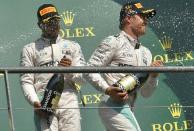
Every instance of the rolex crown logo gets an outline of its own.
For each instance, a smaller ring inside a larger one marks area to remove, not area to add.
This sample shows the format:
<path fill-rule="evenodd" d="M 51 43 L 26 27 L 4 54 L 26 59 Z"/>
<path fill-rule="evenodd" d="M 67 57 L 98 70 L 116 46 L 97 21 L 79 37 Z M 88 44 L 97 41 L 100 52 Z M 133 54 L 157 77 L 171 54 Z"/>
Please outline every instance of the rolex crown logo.
<path fill-rule="evenodd" d="M 173 118 L 179 118 L 181 115 L 182 109 L 182 105 L 177 104 L 179 103 L 173 103 L 175 104 L 171 104 L 169 108 L 168 108 Z"/>
<path fill-rule="evenodd" d="M 73 23 L 75 14 L 74 14 L 70 11 L 66 11 L 62 13 L 61 17 L 63 21 L 66 26 L 71 26 Z"/>
<path fill-rule="evenodd" d="M 164 36 L 161 40 L 159 40 L 160 45 L 161 44 L 163 50 L 165 51 L 169 49 L 171 49 L 172 45 L 172 38 Z"/>

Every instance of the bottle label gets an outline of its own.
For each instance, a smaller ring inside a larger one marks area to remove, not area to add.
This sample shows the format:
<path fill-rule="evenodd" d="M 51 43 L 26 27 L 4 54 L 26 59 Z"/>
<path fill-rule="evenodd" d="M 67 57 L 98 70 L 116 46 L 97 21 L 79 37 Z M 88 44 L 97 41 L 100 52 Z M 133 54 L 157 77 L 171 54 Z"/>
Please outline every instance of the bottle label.
<path fill-rule="evenodd" d="M 55 108 L 56 109 L 58 107 L 58 103 L 60 99 L 61 95 L 59 92 L 51 90 L 46 89 L 45 91 L 47 95 L 46 95 L 45 99 L 41 102 L 43 110 L 45 110 L 49 112 L 53 112 Z"/>
<path fill-rule="evenodd" d="M 45 89 L 43 100 L 42 99 L 41 104 L 44 112 L 45 111 L 46 111 L 50 113 L 53 113 L 58 106 L 58 103 L 60 98 L 63 91 L 64 85 L 64 76 L 60 74 L 54 74 L 49 81 Z"/>
<path fill-rule="evenodd" d="M 125 89 L 123 90 L 129 91 L 134 89 L 136 84 L 137 84 L 136 80 L 133 76 L 129 75 L 126 77 L 125 77 L 119 81 L 119 84 L 123 86 L 122 87 Z"/>
<path fill-rule="evenodd" d="M 56 95 L 52 100 L 51 102 L 52 106 L 52 107 L 50 108 L 55 109 L 58 107 L 58 103 L 60 98 L 60 95 Z"/>
<path fill-rule="evenodd" d="M 50 104 L 50 100 L 52 99 L 52 90 L 46 90 L 47 94 L 45 98 L 44 100 L 43 98 L 43 101 L 41 103 L 43 110 L 45 110 L 49 112 L 53 112 L 52 109 L 48 108 Z"/>

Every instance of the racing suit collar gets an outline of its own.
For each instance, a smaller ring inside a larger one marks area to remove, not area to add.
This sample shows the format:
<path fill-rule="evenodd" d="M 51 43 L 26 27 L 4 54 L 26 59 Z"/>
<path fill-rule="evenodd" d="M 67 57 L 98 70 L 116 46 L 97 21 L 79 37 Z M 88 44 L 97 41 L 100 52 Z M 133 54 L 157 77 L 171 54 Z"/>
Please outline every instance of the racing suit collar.
<path fill-rule="evenodd" d="M 59 34 L 55 42 L 50 39 L 46 38 L 43 36 L 41 36 L 41 38 L 45 43 L 54 44 L 58 43 L 61 39 L 62 39 L 60 35 Z"/>
<path fill-rule="evenodd" d="M 131 36 L 125 32 L 124 31 L 121 31 L 120 35 L 121 34 L 129 40 L 131 44 L 135 49 L 139 49 L 140 45 L 141 45 L 139 41 L 140 40 L 137 40 L 133 38 L 131 37 L 133 36 Z"/>

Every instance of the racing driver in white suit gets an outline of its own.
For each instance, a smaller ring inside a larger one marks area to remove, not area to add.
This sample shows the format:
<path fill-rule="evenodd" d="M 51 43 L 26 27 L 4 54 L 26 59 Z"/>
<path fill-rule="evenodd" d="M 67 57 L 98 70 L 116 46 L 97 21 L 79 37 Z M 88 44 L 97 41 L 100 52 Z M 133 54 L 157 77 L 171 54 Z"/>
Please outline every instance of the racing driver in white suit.
<path fill-rule="evenodd" d="M 52 73 L 43 73 L 27 74 L 21 74 L 21 83 L 24 94 L 29 103 L 35 108 L 35 123 L 37 131 L 81 131 L 80 117 L 80 113 L 78 103 L 76 85 L 77 84 L 83 83 L 82 74 L 73 73 L 64 74 L 64 89 L 58 104 L 58 108 L 53 115 L 48 115 L 37 108 L 41 108 L 40 100 L 41 101 L 47 84 L 50 79 L 53 75 Z M 45 4 L 40 6 L 37 13 L 38 19 L 38 24 L 42 32 L 42 36 L 34 42 L 24 46 L 21 57 L 21 66 L 28 67 L 43 67 L 58 66 L 58 65 L 66 67 L 69 66 L 85 66 L 85 61 L 79 44 L 72 41 L 62 39 L 59 35 L 60 25 L 60 18 L 57 10 L 54 5 L 50 4 Z"/>
<path fill-rule="evenodd" d="M 162 62 L 158 61 L 152 62 L 152 55 L 149 49 L 140 44 L 138 38 L 145 33 L 145 28 L 147 24 L 148 19 L 156 14 L 154 9 L 145 10 L 140 2 L 132 2 L 124 5 L 121 10 L 120 15 L 120 27 L 121 31 L 118 35 L 106 37 L 94 52 L 89 60 L 88 64 L 91 66 L 162 66 Z M 116 82 L 124 77 L 128 73 L 110 73 L 102 74 L 92 73 L 87 75 L 89 81 L 97 90 L 101 91 L 105 94 L 100 104 L 99 113 L 103 123 L 108 131 L 141 131 L 140 127 L 131 109 L 134 105 L 135 100 L 137 95 L 137 90 L 134 92 L 128 94 L 127 92 L 123 91 L 117 87 L 113 86 Z M 140 90 L 141 94 L 145 97 L 149 97 L 153 92 L 157 84 L 158 73 L 150 73 L 144 85 Z"/>

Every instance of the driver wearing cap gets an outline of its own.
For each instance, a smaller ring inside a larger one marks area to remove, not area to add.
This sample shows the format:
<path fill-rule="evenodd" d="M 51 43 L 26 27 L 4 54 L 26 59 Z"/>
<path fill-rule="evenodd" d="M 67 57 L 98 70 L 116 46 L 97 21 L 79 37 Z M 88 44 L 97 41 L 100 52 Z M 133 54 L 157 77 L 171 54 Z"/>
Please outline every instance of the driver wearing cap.
<path fill-rule="evenodd" d="M 30 74 L 21 74 L 21 83 L 24 95 L 29 103 L 34 107 L 35 113 L 35 123 L 37 131 L 81 131 L 80 113 L 79 108 L 77 94 L 77 85 L 83 83 L 82 74 L 72 73 L 68 73 L 64 74 L 64 88 L 59 101 L 56 111 L 51 115 L 41 111 L 41 101 L 43 98 L 46 86 L 48 82 L 53 75 L 52 73 L 34 73 Z M 26 67 L 51 67 L 60 65 L 64 67 L 75 66 L 85 66 L 85 61 L 79 44 L 75 42 L 61 38 L 59 35 L 60 27 L 60 17 L 55 6 L 51 4 L 44 4 L 39 7 L 37 13 L 38 21 L 38 25 L 41 29 L 42 33 L 41 37 L 31 43 L 24 46 L 21 57 L 21 66 Z"/>
<path fill-rule="evenodd" d="M 89 60 L 88 65 L 93 66 L 155 66 L 162 66 L 162 61 L 156 61 L 152 62 L 152 55 L 149 49 L 140 44 L 139 37 L 145 34 L 146 27 L 148 22 L 148 19 L 154 16 L 157 12 L 153 9 L 145 9 L 140 2 L 130 2 L 122 6 L 120 13 L 120 28 L 121 32 L 117 35 L 113 35 L 106 38 L 101 43 L 96 49 Z M 141 131 L 140 127 L 132 111 L 138 92 L 140 92 L 143 97 L 149 97 L 153 92 L 157 84 L 158 73 L 149 73 L 147 80 L 143 86 L 138 90 L 129 93 L 121 89 L 114 84 L 125 76 L 130 73 L 115 73 L 95 74 L 87 74 L 88 80 L 96 89 L 100 91 L 104 94 L 103 99 L 100 104 L 99 113 L 103 123 L 108 131 Z"/>

